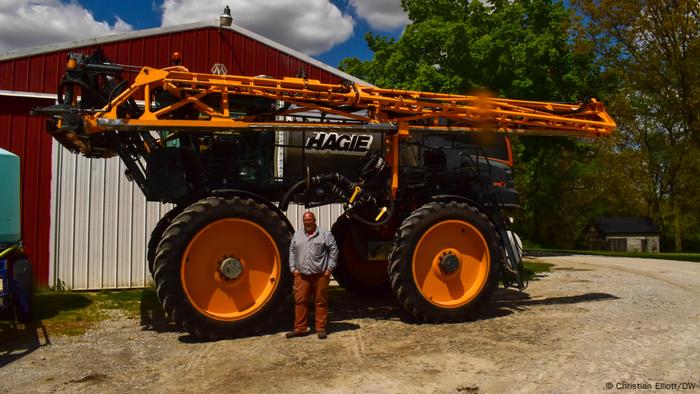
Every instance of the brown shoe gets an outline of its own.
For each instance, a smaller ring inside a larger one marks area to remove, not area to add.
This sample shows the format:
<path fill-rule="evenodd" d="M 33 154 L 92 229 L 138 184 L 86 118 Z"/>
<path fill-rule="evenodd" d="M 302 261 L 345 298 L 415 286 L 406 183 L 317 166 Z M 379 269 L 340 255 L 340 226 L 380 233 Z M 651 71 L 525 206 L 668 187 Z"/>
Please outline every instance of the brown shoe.
<path fill-rule="evenodd" d="M 321 339 L 325 339 L 327 338 L 327 334 L 326 331 L 318 331 L 317 334 L 318 338 Z"/>
<path fill-rule="evenodd" d="M 285 337 L 288 339 L 298 337 L 302 337 L 307 335 L 307 333 L 306 332 L 296 331 L 290 331 L 285 334 Z"/>

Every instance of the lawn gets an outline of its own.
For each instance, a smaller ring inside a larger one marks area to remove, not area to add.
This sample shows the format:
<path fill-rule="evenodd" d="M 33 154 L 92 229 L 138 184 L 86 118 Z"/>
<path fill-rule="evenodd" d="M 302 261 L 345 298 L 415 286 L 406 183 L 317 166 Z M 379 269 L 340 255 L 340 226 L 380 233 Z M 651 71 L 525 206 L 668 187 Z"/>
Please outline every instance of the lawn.
<path fill-rule="evenodd" d="M 660 259 L 684 261 L 695 262 L 700 262 L 700 253 L 652 253 L 630 252 L 616 252 L 604 251 L 582 250 L 569 250 L 532 248 L 526 250 L 525 253 L 540 254 L 548 254 L 552 253 L 559 254 L 577 254 L 596 255 L 616 257 L 648 258 L 655 259 Z"/>
<path fill-rule="evenodd" d="M 542 274 L 550 272 L 554 264 L 546 263 L 533 259 L 523 259 L 523 264 L 527 280 L 536 280 L 543 275 Z"/>
<path fill-rule="evenodd" d="M 145 314 L 162 316 L 163 313 L 154 289 L 150 288 L 145 289 L 123 290 L 107 290 L 96 292 L 59 291 L 47 289 L 39 289 L 34 293 L 33 310 L 34 322 L 41 325 L 53 335 L 62 335 L 71 336 L 80 335 L 114 313 L 121 313 L 131 317 L 139 317 Z M 10 337 L 15 330 L 13 324 L 8 321 L 0 321 L 0 344 Z"/>

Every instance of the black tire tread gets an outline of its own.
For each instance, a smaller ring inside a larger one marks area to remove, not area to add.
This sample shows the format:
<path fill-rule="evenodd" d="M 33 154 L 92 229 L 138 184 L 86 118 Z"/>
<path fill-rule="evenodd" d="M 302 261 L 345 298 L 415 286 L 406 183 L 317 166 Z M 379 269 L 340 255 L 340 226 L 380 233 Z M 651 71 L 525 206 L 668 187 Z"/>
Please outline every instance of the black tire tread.
<path fill-rule="evenodd" d="M 287 268 L 288 248 L 291 237 L 291 231 L 286 222 L 266 206 L 249 198 L 235 197 L 228 199 L 217 197 L 207 197 L 187 207 L 176 217 L 165 231 L 157 249 L 154 276 L 158 298 L 170 319 L 189 333 L 201 339 L 215 340 L 249 335 L 269 323 L 284 307 L 287 294 L 291 288 L 291 275 Z M 183 289 L 180 278 L 181 255 L 196 231 L 212 221 L 225 217 L 232 214 L 255 222 L 265 228 L 277 242 L 282 264 L 280 283 L 268 304 L 255 314 L 245 319 L 232 322 L 223 322 L 211 319 L 203 315 L 191 306 Z"/>
<path fill-rule="evenodd" d="M 179 215 L 185 208 L 181 206 L 176 206 L 161 217 L 152 231 L 147 246 L 147 263 L 149 272 L 152 278 L 154 277 L 154 264 L 158 245 L 162 238 L 165 231 L 170 225 L 175 217 Z"/>
<path fill-rule="evenodd" d="M 463 321 L 473 319 L 491 300 L 494 292 L 497 288 L 501 276 L 502 250 L 499 236 L 494 225 L 485 214 L 478 209 L 465 203 L 452 201 L 454 202 L 432 202 L 424 205 L 415 211 L 403 221 L 397 232 L 389 259 L 389 273 L 392 289 L 400 304 L 412 315 L 420 321 L 431 323 L 439 323 Z M 491 261 L 489 276 L 485 287 L 475 300 L 463 307 L 451 309 L 438 307 L 431 304 L 420 295 L 413 283 L 411 262 L 413 251 L 417 242 L 414 238 L 419 237 L 415 231 L 430 221 L 439 216 L 443 219 L 455 218 L 462 219 L 466 217 L 483 221 L 489 230 L 490 234 L 483 234 L 487 240 L 491 239 L 490 245 Z"/>
<path fill-rule="evenodd" d="M 368 284 L 357 278 L 349 271 L 345 268 L 344 264 L 342 247 L 341 243 L 346 231 L 348 231 L 348 226 L 350 226 L 349 219 L 344 219 L 341 217 L 332 226 L 331 231 L 338 245 L 339 249 L 338 263 L 333 273 L 333 276 L 341 287 L 353 294 L 363 296 L 381 296 L 390 294 L 391 288 L 388 273 L 386 282 L 379 284 Z"/>

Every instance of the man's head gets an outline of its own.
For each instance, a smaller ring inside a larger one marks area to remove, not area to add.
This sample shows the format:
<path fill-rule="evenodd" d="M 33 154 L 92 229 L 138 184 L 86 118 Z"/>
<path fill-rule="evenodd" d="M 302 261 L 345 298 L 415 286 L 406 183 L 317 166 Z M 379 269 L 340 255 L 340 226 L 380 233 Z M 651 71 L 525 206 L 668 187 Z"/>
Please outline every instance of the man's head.
<path fill-rule="evenodd" d="M 315 232 L 316 228 L 316 219 L 314 213 L 310 211 L 308 211 L 303 214 L 303 223 L 305 232 L 309 234 Z"/>

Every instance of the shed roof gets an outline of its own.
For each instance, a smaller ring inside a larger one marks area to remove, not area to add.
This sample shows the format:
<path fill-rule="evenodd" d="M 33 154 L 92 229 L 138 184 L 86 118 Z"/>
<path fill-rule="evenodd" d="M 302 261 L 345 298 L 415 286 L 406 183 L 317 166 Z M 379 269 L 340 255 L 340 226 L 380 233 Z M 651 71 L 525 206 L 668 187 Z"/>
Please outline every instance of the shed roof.
<path fill-rule="evenodd" d="M 651 219 L 647 217 L 600 217 L 595 220 L 595 225 L 603 235 L 624 234 L 658 234 L 660 229 L 653 223 Z"/>

